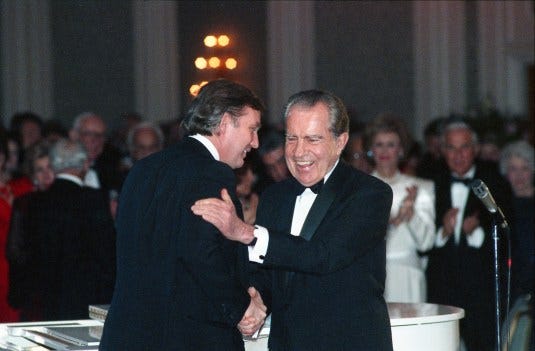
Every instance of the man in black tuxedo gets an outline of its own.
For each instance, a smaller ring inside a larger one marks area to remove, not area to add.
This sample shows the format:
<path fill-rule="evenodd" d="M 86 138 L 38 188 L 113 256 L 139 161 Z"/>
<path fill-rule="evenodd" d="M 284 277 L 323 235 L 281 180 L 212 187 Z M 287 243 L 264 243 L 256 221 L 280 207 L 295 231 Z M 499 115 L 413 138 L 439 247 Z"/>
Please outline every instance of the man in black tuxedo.
<path fill-rule="evenodd" d="M 50 153 L 50 161 L 56 175 L 56 179 L 49 189 L 36 195 L 30 206 L 28 218 L 30 241 L 35 253 L 30 259 L 37 272 L 35 289 L 40 294 L 43 311 L 42 317 L 46 320 L 79 319 L 87 318 L 89 304 L 107 304 L 111 300 L 115 275 L 115 234 L 113 222 L 107 200 L 99 190 L 84 187 L 82 179 L 88 167 L 87 153 L 81 144 L 62 139 L 52 146 Z"/>
<path fill-rule="evenodd" d="M 249 245 L 249 259 L 259 263 L 258 286 L 272 312 L 269 346 L 272 351 L 303 350 L 392 350 L 391 332 L 387 306 L 383 297 L 385 277 L 385 238 L 392 197 L 391 188 L 381 181 L 353 168 L 339 158 L 348 140 L 349 119 L 342 101 L 331 93 L 315 90 L 295 94 L 290 99 L 285 111 L 286 127 L 285 159 L 293 178 L 275 184 L 262 194 L 258 210 L 256 227 L 245 224 L 236 216 L 232 201 L 223 190 L 221 200 L 215 198 L 198 201 L 192 208 L 195 213 L 217 226 L 226 237 Z"/>
<path fill-rule="evenodd" d="M 248 152 L 257 147 L 262 104 L 249 89 L 239 84 L 225 80 L 216 80 L 205 85 L 192 103 L 183 124 L 190 134 L 182 142 L 137 161 L 129 173 L 120 196 L 116 221 L 117 233 L 117 279 L 113 298 L 106 320 L 100 345 L 100 350 L 244 350 L 242 334 L 249 334 L 260 325 L 265 317 L 265 307 L 256 291 L 249 289 L 247 251 L 244 246 L 224 238 L 216 228 L 193 214 L 190 208 L 197 199 L 217 195 L 223 188 L 232 189 L 231 195 L 235 205 L 240 204 L 235 193 L 236 182 L 233 169 L 241 167 Z"/>
<path fill-rule="evenodd" d="M 427 271 L 428 295 L 429 302 L 457 306 L 465 309 L 465 317 L 461 322 L 461 336 L 468 351 L 489 351 L 494 349 L 495 331 L 495 298 L 493 241 L 491 233 L 492 223 L 491 215 L 483 204 L 473 193 L 469 185 L 472 179 L 481 179 L 489 188 L 498 204 L 507 216 L 510 214 L 511 194 L 510 186 L 498 173 L 495 165 L 475 160 L 479 149 L 477 135 L 469 125 L 460 120 L 451 120 L 445 126 L 441 136 L 441 148 L 448 168 L 435 178 L 437 236 L 434 248 L 428 254 L 429 259 Z M 505 276 L 506 269 L 505 260 L 500 256 L 501 274 Z M 505 236 L 500 241 L 500 249 L 502 256 L 506 253 L 504 248 Z"/>

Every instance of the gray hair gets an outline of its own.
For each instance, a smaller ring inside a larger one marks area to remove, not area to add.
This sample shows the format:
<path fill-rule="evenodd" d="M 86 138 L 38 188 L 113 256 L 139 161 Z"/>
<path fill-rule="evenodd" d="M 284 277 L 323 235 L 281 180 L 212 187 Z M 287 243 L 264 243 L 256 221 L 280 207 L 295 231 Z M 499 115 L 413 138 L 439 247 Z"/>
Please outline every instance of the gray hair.
<path fill-rule="evenodd" d="M 157 137 L 159 147 L 162 148 L 164 144 L 165 138 L 164 140 L 164 135 L 160 127 L 149 121 L 145 121 L 147 122 L 142 122 L 137 124 L 129 130 L 127 137 L 127 143 L 128 149 L 131 153 L 135 149 L 134 138 L 137 132 L 144 129 L 148 129 L 154 132 Z"/>
<path fill-rule="evenodd" d="M 469 131 L 471 135 L 472 145 L 476 145 L 479 143 L 479 139 L 477 134 L 471 126 L 467 123 L 463 121 L 455 121 L 453 122 L 447 123 L 443 128 L 440 135 L 440 142 L 442 146 L 445 146 L 445 142 L 446 134 L 454 130 L 464 130 Z"/>
<path fill-rule="evenodd" d="M 75 117 L 73 121 L 73 125 L 72 129 L 78 131 L 80 130 L 81 125 L 84 120 L 91 117 L 95 117 L 101 119 L 103 122 L 105 124 L 101 117 L 97 114 L 93 112 L 87 111 L 88 112 L 83 112 L 79 114 Z"/>
<path fill-rule="evenodd" d="M 290 111 L 294 106 L 301 106 L 311 108 L 315 106 L 316 104 L 321 103 L 325 104 L 329 112 L 329 129 L 334 136 L 337 137 L 343 133 L 349 131 L 349 119 L 346 108 L 340 98 L 329 92 L 320 90 L 306 90 L 295 94 L 290 97 L 285 107 L 284 116 L 285 120 L 287 119 Z"/>
<path fill-rule="evenodd" d="M 84 147 L 81 143 L 65 139 L 59 139 L 51 148 L 49 154 L 51 165 L 55 173 L 57 173 L 69 169 L 83 170 L 88 157 L 87 153 Z"/>
<path fill-rule="evenodd" d="M 531 172 L 533 172 L 535 167 L 534 164 L 534 147 L 524 140 L 508 143 L 503 149 L 502 148 L 499 164 L 500 171 L 502 175 L 506 175 L 509 164 L 512 157 L 517 157 L 522 159 L 526 161 Z"/>

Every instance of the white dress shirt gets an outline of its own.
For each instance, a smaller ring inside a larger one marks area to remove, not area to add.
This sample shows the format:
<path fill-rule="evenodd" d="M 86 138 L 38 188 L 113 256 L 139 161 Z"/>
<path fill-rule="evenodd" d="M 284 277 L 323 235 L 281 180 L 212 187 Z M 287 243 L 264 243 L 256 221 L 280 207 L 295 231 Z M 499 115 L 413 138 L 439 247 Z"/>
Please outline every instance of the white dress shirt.
<path fill-rule="evenodd" d="M 100 189 L 101 187 L 100 181 L 97 173 L 94 169 L 90 168 L 89 168 L 84 177 L 84 185 L 95 189 Z"/>
<path fill-rule="evenodd" d="M 306 188 L 301 194 L 296 197 L 296 200 L 293 213 L 291 231 L 290 233 L 295 236 L 299 236 L 304 223 L 309 212 L 317 196 L 317 195 L 308 188 Z M 263 263 L 265 254 L 266 254 L 269 242 L 269 233 L 267 229 L 261 226 L 255 225 L 254 235 L 257 239 L 257 240 L 254 246 L 249 246 L 249 260 L 253 262 Z M 331 169 L 324 177 L 324 185 L 337 165 L 339 161 L 338 159 L 335 164 Z"/>
<path fill-rule="evenodd" d="M 455 226 L 453 236 L 455 244 L 458 245 L 460 241 L 461 234 L 464 214 L 466 204 L 470 190 L 469 186 L 460 182 L 453 182 L 450 187 L 451 195 L 452 207 L 460 209 L 457 213 Z M 484 240 L 484 230 L 478 225 L 470 235 L 466 235 L 467 244 L 472 247 L 480 248 Z M 443 227 L 440 227 L 437 233 L 435 245 L 437 247 L 443 247 L 452 236 L 443 237 Z M 475 166 L 473 166 L 465 175 L 461 177 L 455 174 L 452 175 L 459 178 L 473 178 L 475 174 Z"/>

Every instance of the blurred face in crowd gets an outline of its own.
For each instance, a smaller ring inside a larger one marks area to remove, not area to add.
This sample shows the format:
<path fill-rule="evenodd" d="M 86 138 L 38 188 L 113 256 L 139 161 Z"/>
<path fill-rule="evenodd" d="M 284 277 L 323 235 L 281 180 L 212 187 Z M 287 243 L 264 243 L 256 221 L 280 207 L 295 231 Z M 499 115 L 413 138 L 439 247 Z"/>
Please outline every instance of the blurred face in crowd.
<path fill-rule="evenodd" d="M 42 137 L 42 133 L 41 128 L 38 124 L 32 121 L 26 121 L 20 126 L 20 131 L 22 146 L 25 149 L 39 141 Z"/>
<path fill-rule="evenodd" d="M 254 148 L 255 149 L 259 147 L 258 132 L 261 125 L 261 115 L 259 111 L 255 110 L 248 106 L 243 109 L 241 117 L 240 115 L 235 121 L 230 114 L 225 113 L 222 118 L 219 130 L 216 134 L 220 137 L 219 146 L 218 150 L 220 155 L 221 161 L 228 164 L 232 169 L 240 168 L 244 163 L 244 159 L 249 151 Z"/>
<path fill-rule="evenodd" d="M 262 161 L 266 168 L 266 171 L 271 178 L 276 182 L 278 182 L 288 178 L 288 169 L 285 161 L 284 154 L 284 147 L 279 147 L 262 155 Z"/>
<path fill-rule="evenodd" d="M 384 170 L 393 171 L 397 170 L 399 158 L 403 151 L 401 144 L 400 138 L 397 133 L 391 132 L 378 132 L 373 138 L 371 148 L 376 166 L 377 169 Z"/>
<path fill-rule="evenodd" d="M 478 146 L 474 142 L 471 131 L 467 129 L 454 129 L 446 132 L 443 148 L 443 154 L 450 170 L 459 176 L 463 176 L 469 171 L 473 164 L 478 151 Z"/>
<path fill-rule="evenodd" d="M 253 186 L 255 182 L 255 176 L 253 171 L 250 166 L 246 166 L 245 169 L 241 169 L 239 174 L 237 176 L 237 181 L 236 194 L 240 197 L 245 197 L 249 196 L 252 192 Z"/>
<path fill-rule="evenodd" d="M 529 166 L 528 162 L 524 159 L 516 156 L 512 156 L 509 160 L 507 167 L 507 171 L 506 176 L 512 186 L 513 190 L 516 195 L 526 194 L 532 188 L 533 184 L 533 170 Z"/>
<path fill-rule="evenodd" d="M 322 103 L 318 103 L 312 107 L 296 105 L 292 107 L 288 113 L 286 124 L 286 138 L 285 155 L 287 164 L 291 174 L 304 186 L 311 186 L 320 181 L 331 169 L 339 158 L 342 151 L 348 139 L 347 131 L 336 138 L 329 128 L 329 112 L 327 107 Z"/>
<path fill-rule="evenodd" d="M 82 120 L 78 132 L 78 136 L 81 143 L 83 144 L 87 151 L 89 161 L 94 161 L 102 152 L 104 148 L 105 140 L 106 126 L 102 119 L 98 116 L 90 116 Z"/>
<path fill-rule="evenodd" d="M 144 128 L 136 131 L 133 140 L 134 148 L 132 152 L 132 158 L 135 160 L 139 160 L 161 150 L 162 146 L 159 141 L 157 134 L 150 128 Z"/>
<path fill-rule="evenodd" d="M 371 173 L 371 166 L 366 157 L 363 144 L 363 139 L 360 135 L 356 137 L 351 137 L 348 143 L 348 147 L 349 161 L 352 166 L 357 169 L 366 173 Z"/>
<path fill-rule="evenodd" d="M 34 183 L 37 187 L 38 190 L 44 190 L 48 189 L 53 182 L 55 178 L 55 176 L 50 164 L 49 156 L 46 156 L 36 159 L 33 164 L 33 172 L 34 170 L 33 179 Z"/>

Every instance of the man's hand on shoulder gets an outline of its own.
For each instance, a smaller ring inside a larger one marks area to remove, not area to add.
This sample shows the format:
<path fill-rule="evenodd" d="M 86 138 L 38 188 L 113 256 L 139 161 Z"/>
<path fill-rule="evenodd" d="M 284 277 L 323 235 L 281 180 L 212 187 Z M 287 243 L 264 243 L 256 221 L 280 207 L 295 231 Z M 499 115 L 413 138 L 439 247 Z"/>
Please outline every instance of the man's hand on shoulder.
<path fill-rule="evenodd" d="M 248 244 L 252 242 L 254 238 L 254 226 L 247 224 L 238 217 L 233 203 L 227 190 L 222 188 L 221 195 L 221 199 L 217 198 L 210 198 L 198 200 L 191 208 L 194 214 L 201 216 L 206 221 L 215 226 L 227 239 L 240 242 L 244 244 Z"/>

